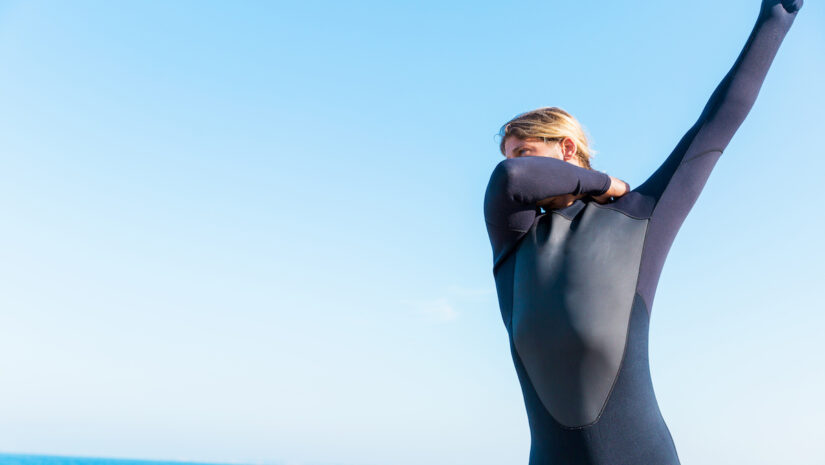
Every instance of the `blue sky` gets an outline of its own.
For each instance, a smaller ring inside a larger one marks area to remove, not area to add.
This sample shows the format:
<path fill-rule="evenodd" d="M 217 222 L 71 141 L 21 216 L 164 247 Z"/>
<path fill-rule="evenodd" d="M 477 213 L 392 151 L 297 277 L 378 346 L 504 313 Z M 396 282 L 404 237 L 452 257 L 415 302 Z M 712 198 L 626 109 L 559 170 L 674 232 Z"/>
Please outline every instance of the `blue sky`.
<path fill-rule="evenodd" d="M 526 464 L 530 432 L 498 307 L 481 204 L 490 171 L 501 158 L 493 134 L 516 113 L 542 106 L 561 106 L 577 116 L 593 138 L 595 168 L 639 185 L 655 169 L 694 121 L 742 48 L 759 11 L 759 0 L 634 3 L 612 2 L 280 2 L 0 2 L 0 203 L 4 215 L 0 267 L 0 451 L 55 454 L 305 465 Z M 808 1 L 786 38 L 751 113 L 727 149 L 670 251 L 652 310 L 650 357 L 656 396 L 684 463 L 820 464 L 825 360 L 823 281 L 821 182 L 825 159 L 821 143 L 825 102 L 825 10 Z"/>

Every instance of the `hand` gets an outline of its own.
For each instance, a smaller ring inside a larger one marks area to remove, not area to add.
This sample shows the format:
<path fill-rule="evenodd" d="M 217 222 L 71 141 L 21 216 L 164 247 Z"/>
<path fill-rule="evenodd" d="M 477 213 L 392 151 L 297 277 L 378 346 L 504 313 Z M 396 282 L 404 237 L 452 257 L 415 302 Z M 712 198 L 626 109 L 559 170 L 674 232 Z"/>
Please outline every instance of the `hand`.
<path fill-rule="evenodd" d="M 587 196 L 584 194 L 565 194 L 547 198 L 537 203 L 537 206 L 542 207 L 546 210 L 561 209 L 570 206 L 577 200 Z"/>
<path fill-rule="evenodd" d="M 771 13 L 796 13 L 803 6 L 804 0 L 762 0 L 761 11 L 762 14 Z"/>
<path fill-rule="evenodd" d="M 598 196 L 594 196 L 593 200 L 600 204 L 604 204 L 610 202 L 611 198 L 616 199 L 624 195 L 630 191 L 630 186 L 625 182 L 610 175 L 611 180 L 611 184 L 608 190 L 603 194 Z"/>

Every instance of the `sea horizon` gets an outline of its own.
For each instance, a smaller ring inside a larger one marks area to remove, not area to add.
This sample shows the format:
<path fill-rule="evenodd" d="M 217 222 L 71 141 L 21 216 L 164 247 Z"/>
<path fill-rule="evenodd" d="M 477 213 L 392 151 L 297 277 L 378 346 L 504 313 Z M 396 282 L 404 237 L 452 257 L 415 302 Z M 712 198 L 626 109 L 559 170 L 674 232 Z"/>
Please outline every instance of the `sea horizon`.
<path fill-rule="evenodd" d="M 284 463 L 279 461 L 269 462 L 227 461 L 209 461 L 178 459 L 148 459 L 121 457 L 102 457 L 75 455 L 57 455 L 49 454 L 9 452 L 0 452 L 0 465 L 280 465 Z"/>

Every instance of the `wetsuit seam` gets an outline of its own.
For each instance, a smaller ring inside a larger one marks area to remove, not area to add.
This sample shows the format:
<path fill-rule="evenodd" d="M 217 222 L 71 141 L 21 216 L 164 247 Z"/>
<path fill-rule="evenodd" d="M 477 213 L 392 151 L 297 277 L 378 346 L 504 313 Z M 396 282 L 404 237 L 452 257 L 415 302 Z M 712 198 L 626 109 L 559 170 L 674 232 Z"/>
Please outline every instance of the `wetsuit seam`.
<path fill-rule="evenodd" d="M 677 170 L 683 165 L 689 162 L 691 162 L 697 159 L 710 153 L 716 152 L 723 153 L 723 149 L 711 149 L 700 153 L 694 156 L 689 159 L 684 157 L 680 162 L 676 169 Z M 674 172 L 675 175 L 675 169 Z"/>
<path fill-rule="evenodd" d="M 523 234 L 521 234 L 516 241 L 513 242 L 511 246 L 505 250 L 501 257 L 498 261 L 494 262 L 493 271 L 494 276 L 506 260 L 512 255 L 516 253 L 517 249 L 521 243 L 528 234 L 530 230 L 529 229 L 526 231 L 518 231 Z"/>
<path fill-rule="evenodd" d="M 513 268 L 511 289 L 512 293 L 510 312 L 509 323 L 509 332 L 512 336 L 513 326 L 513 316 L 515 309 L 515 304 L 516 296 L 515 287 L 516 273 L 517 255 L 513 255 Z"/>
<path fill-rule="evenodd" d="M 651 311 L 648 309 L 650 308 L 648 303 L 644 297 L 639 291 L 638 288 L 635 292 L 638 296 L 644 305 L 649 318 L 651 314 Z M 640 268 L 641 270 L 641 265 Z"/>
<path fill-rule="evenodd" d="M 631 302 L 631 308 L 628 317 L 622 356 L 620 363 L 610 389 L 596 418 L 591 422 L 585 425 L 570 427 L 564 425 L 560 422 L 544 407 L 555 421 L 563 428 L 569 430 L 583 429 L 594 425 L 598 423 L 608 404 L 617 383 L 625 362 L 627 354 L 627 349 L 630 338 L 630 323 L 632 319 L 633 309 L 636 297 L 642 298 L 638 291 L 638 287 L 640 276 L 641 265 L 638 267 L 636 282 L 634 288 L 634 298 Z M 645 230 L 645 241 L 647 238 L 647 234 L 650 221 L 646 219 Z M 640 265 L 641 263 L 641 257 L 644 252 L 644 241 L 640 253 Z"/>
<path fill-rule="evenodd" d="M 485 220 L 485 223 L 494 227 L 508 230 L 509 231 L 513 231 L 520 232 L 524 233 L 529 231 L 529 229 L 525 230 L 518 229 L 501 226 L 487 220 Z"/>
<path fill-rule="evenodd" d="M 723 149 L 711 149 L 700 153 L 689 160 L 683 158 L 675 170 L 662 193 L 657 199 L 648 219 L 651 222 L 657 211 L 665 192 L 670 187 L 670 183 L 678 170 L 682 165 L 689 161 L 692 161 L 707 154 L 715 152 L 724 153 Z M 645 297 L 640 293 L 637 287 L 637 292 L 645 305 L 646 311 L 649 318 L 652 314 L 652 307 Z M 642 256 L 642 260 L 640 263 L 639 272 L 640 272 L 644 262 L 645 249 L 648 239 L 647 230 L 646 228 L 644 243 L 643 241 Z M 686 152 L 691 148 L 687 147 Z M 637 285 L 638 287 L 638 279 L 637 281 Z"/>
<path fill-rule="evenodd" d="M 650 219 L 654 216 L 661 202 L 661 200 L 664 195 L 665 191 L 667 191 L 670 186 L 670 184 L 675 176 L 677 171 L 685 164 L 707 154 L 715 152 L 723 153 L 723 149 L 712 149 L 700 153 L 689 160 L 683 157 L 671 176 L 662 192 L 657 199 L 652 211 L 651 210 Z M 689 147 L 684 151 L 686 152 L 691 148 Z M 698 132 L 701 131 L 701 126 Z"/>
<path fill-rule="evenodd" d="M 505 248 L 506 252 L 502 254 L 500 259 L 496 263 L 494 260 L 493 272 L 494 276 L 500 267 L 509 256 L 511 254 L 515 253 L 520 244 L 529 233 L 536 226 L 538 222 L 545 214 L 541 214 L 536 216 L 533 220 L 531 227 L 526 230 L 520 230 L 512 228 L 501 227 L 489 222 L 485 218 L 485 222 L 492 225 L 492 226 L 505 229 L 509 231 L 514 231 L 520 233 L 519 237 L 514 241 L 512 241 L 509 248 Z"/>
<path fill-rule="evenodd" d="M 639 277 L 641 273 L 641 270 L 644 264 L 645 253 L 648 240 L 649 239 L 648 234 L 649 227 L 652 220 L 653 214 L 658 206 L 658 201 L 657 201 L 646 226 L 645 233 L 645 237 L 643 241 L 639 267 L 636 286 L 635 293 L 639 295 L 645 305 L 646 312 L 649 319 L 652 313 L 652 309 L 651 307 L 645 298 L 641 293 L 638 287 L 639 285 Z"/>
<path fill-rule="evenodd" d="M 649 217 L 641 217 L 630 214 L 624 211 L 617 208 L 606 205 L 602 205 L 595 202 L 590 203 L 595 207 L 606 210 L 610 210 L 615 211 L 624 215 L 630 218 L 638 220 L 649 220 Z"/>
<path fill-rule="evenodd" d="M 568 216 L 558 211 L 552 210 L 550 212 L 562 217 L 566 219 L 571 221 L 574 220 L 575 217 Z"/>

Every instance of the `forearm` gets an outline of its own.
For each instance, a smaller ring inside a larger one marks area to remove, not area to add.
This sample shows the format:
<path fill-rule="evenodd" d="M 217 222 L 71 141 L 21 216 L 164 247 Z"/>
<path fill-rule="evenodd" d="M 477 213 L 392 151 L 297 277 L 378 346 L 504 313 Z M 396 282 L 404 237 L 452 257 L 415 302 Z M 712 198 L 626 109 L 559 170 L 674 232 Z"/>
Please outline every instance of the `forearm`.
<path fill-rule="evenodd" d="M 535 205 L 546 198 L 568 194 L 598 195 L 607 191 L 611 184 L 611 178 L 604 173 L 598 171 L 586 169 L 558 159 L 546 157 L 529 156 L 504 160 L 496 167 L 491 178 L 491 186 L 496 186 L 505 200 L 522 205 Z"/>
<path fill-rule="evenodd" d="M 778 1 L 776 5 L 769 6 L 769 2 L 764 2 L 759 15 L 747 41 L 731 69 L 715 90 L 705 107 L 697 123 L 702 126 L 698 135 L 706 144 L 704 151 L 711 150 L 724 151 L 735 133 L 741 125 L 753 106 L 771 65 L 785 36 L 793 23 L 796 13 L 788 13 Z"/>
<path fill-rule="evenodd" d="M 692 162 L 703 157 L 716 157 L 723 152 L 742 123 L 752 107 L 774 58 L 797 13 L 788 13 L 777 0 L 775 5 L 765 0 L 755 24 L 743 48 L 733 66 L 714 91 L 697 121 L 686 133 L 673 151 L 650 177 L 635 190 L 650 198 L 656 203 L 668 188 L 677 172 L 686 170 L 692 171 L 693 185 L 703 184 L 710 172 L 706 164 Z"/>

